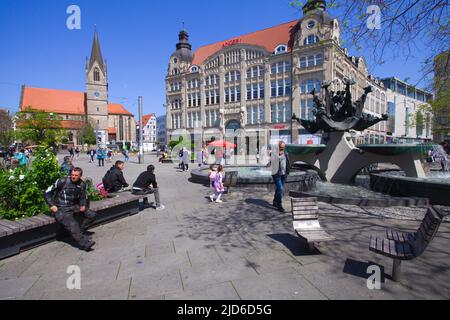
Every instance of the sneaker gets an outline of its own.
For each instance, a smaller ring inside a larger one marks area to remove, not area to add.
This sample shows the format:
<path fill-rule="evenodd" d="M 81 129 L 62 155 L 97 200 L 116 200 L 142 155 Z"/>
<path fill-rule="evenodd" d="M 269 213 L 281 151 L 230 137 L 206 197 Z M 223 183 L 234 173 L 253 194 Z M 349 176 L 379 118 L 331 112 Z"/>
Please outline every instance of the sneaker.
<path fill-rule="evenodd" d="M 212 203 L 213 202 L 215 201 L 214 198 L 214 197 L 215 196 L 211 195 L 209 197 Z"/>
<path fill-rule="evenodd" d="M 223 203 L 223 201 L 219 199 L 214 202 L 218 203 Z"/>
<path fill-rule="evenodd" d="M 165 209 L 165 206 L 161 204 L 162 205 L 160 205 L 157 207 L 156 208 L 157 211 L 160 211 Z"/>

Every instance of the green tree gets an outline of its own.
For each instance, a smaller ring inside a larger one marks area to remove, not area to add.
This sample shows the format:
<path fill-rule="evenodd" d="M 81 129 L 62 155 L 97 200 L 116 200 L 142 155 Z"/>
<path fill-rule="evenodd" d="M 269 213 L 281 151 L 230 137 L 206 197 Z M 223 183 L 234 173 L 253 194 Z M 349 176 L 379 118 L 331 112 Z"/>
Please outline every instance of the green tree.
<path fill-rule="evenodd" d="M 39 144 L 54 145 L 60 142 L 66 134 L 66 130 L 63 129 L 61 122 L 62 118 L 58 115 L 40 110 L 36 110 L 29 106 L 23 111 L 19 112 L 16 116 L 16 120 L 17 130 L 16 134 L 18 139 L 20 139 L 24 142 Z"/>
<path fill-rule="evenodd" d="M 419 82 L 427 78 L 431 81 L 433 58 L 450 44 L 450 12 L 447 0 L 413 0 L 409 1 L 399 0 L 357 0 L 326 0 L 327 6 L 330 15 L 339 19 L 342 39 L 341 44 L 358 51 L 362 49 L 372 53 L 372 58 L 375 64 L 382 64 L 387 60 L 394 57 L 403 56 L 406 60 L 417 52 L 417 44 L 427 43 L 427 57 L 423 62 L 423 77 Z M 320 5 L 320 1 L 308 0 L 299 1 L 294 0 L 289 2 L 292 7 L 299 11 L 307 4 L 311 7 Z M 379 12 L 369 10 L 371 5 L 375 5 L 379 8 Z M 380 25 L 375 26 L 378 16 Z M 448 53 L 445 59 L 449 59 Z"/>
<path fill-rule="evenodd" d="M 89 121 L 88 120 L 80 133 L 81 135 L 82 142 L 83 144 L 94 145 L 97 143 L 96 135 L 95 131 L 93 127 Z"/>
<path fill-rule="evenodd" d="M 5 111 L 0 110 L 0 144 L 6 146 L 12 143 L 14 140 L 13 123 L 11 118 L 9 114 Z"/>

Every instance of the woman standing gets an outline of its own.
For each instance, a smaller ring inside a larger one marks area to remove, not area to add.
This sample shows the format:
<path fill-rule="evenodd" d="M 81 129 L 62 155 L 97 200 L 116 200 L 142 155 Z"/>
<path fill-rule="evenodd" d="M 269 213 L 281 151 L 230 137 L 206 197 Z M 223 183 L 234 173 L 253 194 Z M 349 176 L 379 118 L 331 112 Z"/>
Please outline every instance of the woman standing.
<path fill-rule="evenodd" d="M 101 147 L 100 146 L 97 150 L 97 157 L 99 165 L 99 167 L 103 166 L 104 168 L 104 160 L 106 156 L 106 150 Z"/>

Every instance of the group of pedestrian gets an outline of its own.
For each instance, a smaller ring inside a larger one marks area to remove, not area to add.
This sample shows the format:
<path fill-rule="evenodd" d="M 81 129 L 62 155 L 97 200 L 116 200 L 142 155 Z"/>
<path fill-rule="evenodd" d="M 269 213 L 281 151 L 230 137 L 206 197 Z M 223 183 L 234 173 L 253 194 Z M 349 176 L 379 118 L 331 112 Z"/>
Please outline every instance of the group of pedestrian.
<path fill-rule="evenodd" d="M 75 154 L 78 159 L 80 155 L 80 150 L 78 146 L 74 149 L 73 147 L 69 147 L 69 149 L 68 149 L 70 157 L 73 159 L 75 156 Z"/>

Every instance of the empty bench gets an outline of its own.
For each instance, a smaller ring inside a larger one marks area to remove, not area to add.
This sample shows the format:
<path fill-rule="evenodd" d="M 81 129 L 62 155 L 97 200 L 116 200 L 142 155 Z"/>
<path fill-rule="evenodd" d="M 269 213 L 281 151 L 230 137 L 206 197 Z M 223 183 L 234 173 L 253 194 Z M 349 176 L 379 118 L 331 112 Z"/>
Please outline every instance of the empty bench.
<path fill-rule="evenodd" d="M 370 251 L 386 256 L 393 259 L 392 280 L 395 281 L 400 281 L 401 262 L 405 260 L 412 260 L 420 256 L 425 250 L 436 234 L 443 219 L 443 215 L 436 207 L 429 207 L 425 216 L 417 232 L 413 233 L 404 233 L 391 230 L 386 230 L 386 238 L 371 237 L 370 242 Z"/>
<path fill-rule="evenodd" d="M 293 222 L 294 229 L 298 236 L 304 240 L 307 244 L 309 249 L 313 251 L 315 247 L 313 243 L 332 241 L 337 240 L 333 236 L 329 234 L 320 226 L 318 208 L 317 198 L 313 197 L 306 197 L 304 198 L 291 198 Z"/>
<path fill-rule="evenodd" d="M 19 253 L 23 251 L 54 240 L 61 233 L 62 229 L 53 216 L 41 215 L 16 221 L 0 220 L 0 260 Z M 97 212 L 97 218 L 90 227 L 95 226 L 124 217 L 135 214 L 139 212 L 139 201 L 150 195 L 133 195 L 129 192 L 125 193 L 120 193 L 118 197 L 110 198 L 100 201 L 92 202 L 89 208 Z"/>

